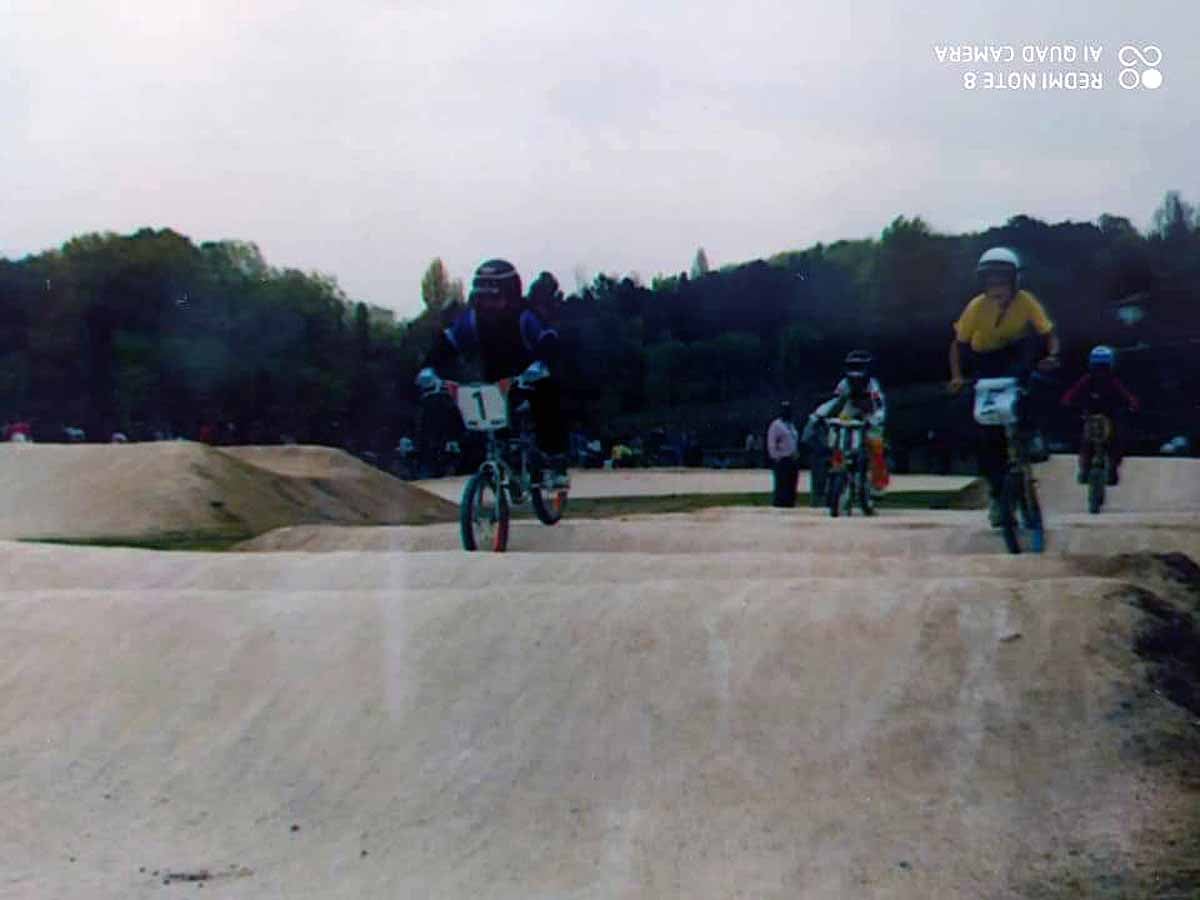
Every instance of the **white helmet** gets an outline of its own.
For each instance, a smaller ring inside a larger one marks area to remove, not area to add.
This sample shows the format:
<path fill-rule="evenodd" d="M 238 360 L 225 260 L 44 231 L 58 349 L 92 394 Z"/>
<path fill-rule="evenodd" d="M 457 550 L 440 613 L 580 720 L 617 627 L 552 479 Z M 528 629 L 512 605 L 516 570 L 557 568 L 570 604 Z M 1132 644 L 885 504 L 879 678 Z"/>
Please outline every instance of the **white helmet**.
<path fill-rule="evenodd" d="M 1020 259 L 1016 252 L 1006 247 L 993 247 L 982 254 L 977 264 L 976 271 L 977 276 L 981 281 L 988 273 L 1001 273 L 1008 276 L 1015 292 L 1020 282 L 1020 277 L 1023 267 Z"/>

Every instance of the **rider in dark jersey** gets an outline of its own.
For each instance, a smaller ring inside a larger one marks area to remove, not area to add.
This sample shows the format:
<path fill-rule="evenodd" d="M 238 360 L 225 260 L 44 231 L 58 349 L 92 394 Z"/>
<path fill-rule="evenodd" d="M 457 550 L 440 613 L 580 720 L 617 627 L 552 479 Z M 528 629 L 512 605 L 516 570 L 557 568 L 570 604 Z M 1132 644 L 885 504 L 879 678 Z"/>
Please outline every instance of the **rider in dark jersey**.
<path fill-rule="evenodd" d="M 554 374 L 559 361 L 559 340 L 557 332 L 548 326 L 523 300 L 520 276 L 510 262 L 495 258 L 480 264 L 474 276 L 467 307 L 449 327 L 439 333 L 417 380 L 417 385 L 428 390 L 439 382 L 436 370 L 460 355 L 478 354 L 484 381 L 493 382 L 527 373 L 549 373 L 549 377 L 542 377 L 528 395 L 535 428 L 536 440 L 557 480 L 565 479 L 566 470 L 567 432 L 561 411 L 560 386 Z"/>

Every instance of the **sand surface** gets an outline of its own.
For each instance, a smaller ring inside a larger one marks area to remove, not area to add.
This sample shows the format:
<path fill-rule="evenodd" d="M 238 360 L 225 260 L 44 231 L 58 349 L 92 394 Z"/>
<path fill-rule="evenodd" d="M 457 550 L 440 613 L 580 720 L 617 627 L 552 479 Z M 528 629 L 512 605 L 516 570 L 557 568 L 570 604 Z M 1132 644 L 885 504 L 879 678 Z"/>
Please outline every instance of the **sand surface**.
<path fill-rule="evenodd" d="M 188 441 L 119 445 L 0 444 L 0 538 L 107 538 L 152 536 L 166 533 L 230 531 L 254 533 L 299 522 L 327 522 L 347 524 L 417 523 L 453 520 L 457 511 L 446 502 L 364 464 L 341 451 L 317 447 L 214 448 Z"/>
<path fill-rule="evenodd" d="M 691 515 L 515 524 L 511 554 L 463 554 L 453 526 L 289 529 L 262 536 L 253 552 L 209 554 L 0 543 L 0 809 L 0 898 L 280 897 L 597 898 L 943 898 L 1172 896 L 1161 885 L 1195 862 L 1198 716 L 1154 690 L 1153 671 L 1134 651 L 1136 634 L 1197 603 L 1186 565 L 1127 553 L 1173 550 L 1199 557 L 1200 503 L 1187 508 L 1056 515 L 1047 555 L 1009 557 L 978 511 L 881 515 L 833 522 L 812 510 L 714 509 Z M 1150 468 L 1149 480 L 1194 477 L 1195 468 Z"/>

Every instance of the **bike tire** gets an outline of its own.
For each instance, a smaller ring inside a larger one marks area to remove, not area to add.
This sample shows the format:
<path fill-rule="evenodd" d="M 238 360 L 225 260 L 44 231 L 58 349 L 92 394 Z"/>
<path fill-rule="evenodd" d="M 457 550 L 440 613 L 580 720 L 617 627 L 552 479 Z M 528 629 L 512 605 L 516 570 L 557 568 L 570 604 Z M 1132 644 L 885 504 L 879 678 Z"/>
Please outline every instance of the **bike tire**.
<path fill-rule="evenodd" d="M 1027 474 L 1022 480 L 1022 491 L 1020 503 L 1021 523 L 1025 536 L 1024 542 L 1028 550 L 1035 553 L 1043 553 L 1045 545 L 1045 537 L 1043 517 L 1036 491 L 1036 483 L 1031 474 Z"/>
<path fill-rule="evenodd" d="M 1005 544 L 1010 553 L 1017 554 L 1022 553 L 1021 538 L 1017 517 L 1024 492 L 1024 475 L 1020 472 L 1009 472 L 1005 477 L 999 501 L 1001 523 L 1000 527 Z"/>
<path fill-rule="evenodd" d="M 463 548 L 468 551 L 504 552 L 507 546 L 510 515 L 509 504 L 503 490 L 497 485 L 494 473 L 484 468 L 471 477 L 465 485 L 460 506 L 460 534 Z"/>
<path fill-rule="evenodd" d="M 863 469 L 857 474 L 858 490 L 858 500 L 862 513 L 868 517 L 876 515 L 876 509 L 871 490 L 870 477 L 864 463 Z"/>
<path fill-rule="evenodd" d="M 544 496 L 541 487 L 531 487 L 530 493 L 532 506 L 536 516 L 544 525 L 553 526 L 561 520 L 567 504 L 568 491 L 561 488 L 552 492 L 548 498 Z"/>
<path fill-rule="evenodd" d="M 1092 514 L 1098 514 L 1103 506 L 1105 499 L 1107 480 L 1106 464 L 1093 462 L 1089 472 L 1088 491 L 1088 511 Z"/>
<path fill-rule="evenodd" d="M 845 488 L 845 472 L 830 473 L 827 477 L 826 492 L 827 504 L 830 516 L 835 518 L 839 516 L 841 511 L 842 496 Z"/>

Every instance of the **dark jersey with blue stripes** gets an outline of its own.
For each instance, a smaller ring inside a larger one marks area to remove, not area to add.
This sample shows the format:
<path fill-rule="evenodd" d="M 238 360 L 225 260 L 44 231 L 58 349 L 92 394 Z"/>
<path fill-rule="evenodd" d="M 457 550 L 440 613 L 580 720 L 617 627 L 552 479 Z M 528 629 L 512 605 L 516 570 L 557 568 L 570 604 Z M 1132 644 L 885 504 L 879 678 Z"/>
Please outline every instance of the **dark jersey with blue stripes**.
<path fill-rule="evenodd" d="M 557 365 L 558 333 L 550 328 L 531 309 L 523 308 L 513 313 L 481 317 L 470 307 L 459 315 L 452 325 L 440 333 L 428 363 L 435 369 L 455 356 L 476 352 L 481 360 L 484 380 L 491 382 L 517 375 L 535 361 L 542 361 L 553 373 Z"/>

